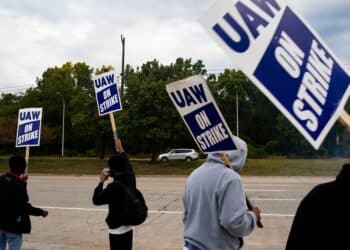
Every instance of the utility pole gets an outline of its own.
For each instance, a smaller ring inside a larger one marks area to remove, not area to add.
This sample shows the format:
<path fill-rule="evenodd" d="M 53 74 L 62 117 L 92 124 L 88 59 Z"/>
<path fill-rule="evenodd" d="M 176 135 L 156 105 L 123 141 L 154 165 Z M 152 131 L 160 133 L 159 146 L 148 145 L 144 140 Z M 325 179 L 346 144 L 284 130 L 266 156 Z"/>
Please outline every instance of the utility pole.
<path fill-rule="evenodd" d="M 61 152 L 61 156 L 64 157 L 64 145 L 65 129 L 65 100 L 63 96 L 64 95 L 62 95 L 58 92 L 55 93 L 62 98 L 63 105 L 62 110 L 62 135 Z"/>
<path fill-rule="evenodd" d="M 121 96 L 125 95 L 124 94 L 125 77 L 125 67 L 124 69 L 125 65 L 125 38 L 122 34 L 121 36 L 122 48 L 122 61 L 121 78 Z"/>

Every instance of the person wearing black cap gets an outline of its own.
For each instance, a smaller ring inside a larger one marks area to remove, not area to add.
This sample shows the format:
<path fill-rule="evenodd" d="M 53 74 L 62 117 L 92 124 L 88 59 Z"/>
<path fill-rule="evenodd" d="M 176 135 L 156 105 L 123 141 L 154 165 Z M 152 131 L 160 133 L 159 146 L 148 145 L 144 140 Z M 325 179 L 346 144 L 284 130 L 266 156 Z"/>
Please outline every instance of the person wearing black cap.
<path fill-rule="evenodd" d="M 24 158 L 20 156 L 12 156 L 9 160 L 9 164 L 10 172 L 4 175 L 0 176 L 0 250 L 5 250 L 7 244 L 9 250 L 17 250 L 21 249 L 22 243 L 22 234 L 30 233 L 31 229 L 31 224 L 29 215 L 47 217 L 48 212 L 39 208 L 35 208 L 29 203 L 29 199 L 27 191 L 27 176 L 24 175 L 26 167 L 26 162 Z"/>
<path fill-rule="evenodd" d="M 113 156 L 108 160 L 109 172 L 103 171 L 100 176 L 100 181 L 97 187 L 95 188 L 93 196 L 93 205 L 101 205 L 108 204 L 109 210 L 106 220 L 109 228 L 109 232 L 110 250 L 128 250 L 132 249 L 133 227 L 128 225 L 123 225 L 122 222 L 123 205 L 125 204 L 127 198 L 127 194 L 125 189 L 122 185 L 128 188 L 132 188 L 136 189 L 136 179 L 127 155 L 124 151 L 121 141 L 117 139 L 116 144 L 119 154 Z M 104 183 L 108 178 L 110 176 L 115 180 L 106 186 L 105 190 L 103 187 Z"/>
<path fill-rule="evenodd" d="M 332 249 L 343 250 L 350 249 L 349 233 L 350 223 L 349 213 L 350 209 L 350 164 L 345 164 L 335 181 L 318 185 L 304 198 L 300 204 L 294 219 L 286 246 L 286 250 L 313 250 Z"/>

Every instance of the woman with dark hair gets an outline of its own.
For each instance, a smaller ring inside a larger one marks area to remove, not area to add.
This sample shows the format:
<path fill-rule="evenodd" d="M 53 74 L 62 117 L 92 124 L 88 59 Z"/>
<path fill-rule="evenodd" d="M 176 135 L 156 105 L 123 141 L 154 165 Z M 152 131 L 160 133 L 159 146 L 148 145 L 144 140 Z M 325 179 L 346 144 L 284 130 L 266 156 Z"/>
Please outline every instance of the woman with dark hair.
<path fill-rule="evenodd" d="M 131 165 L 129 161 L 128 157 L 123 148 L 121 141 L 118 139 L 116 143 L 119 153 L 111 157 L 108 161 L 109 171 L 102 171 L 100 177 L 100 181 L 97 187 L 95 188 L 93 196 L 93 204 L 100 205 L 108 204 L 109 210 L 106 220 L 109 228 L 109 232 L 110 250 L 128 250 L 132 249 L 133 230 L 133 226 L 127 225 L 123 225 L 123 213 L 125 209 L 125 205 L 127 198 L 127 193 L 126 188 L 131 189 L 136 189 L 136 179 Z M 110 175 L 114 180 L 104 188 L 103 187 L 105 181 L 107 180 Z"/>

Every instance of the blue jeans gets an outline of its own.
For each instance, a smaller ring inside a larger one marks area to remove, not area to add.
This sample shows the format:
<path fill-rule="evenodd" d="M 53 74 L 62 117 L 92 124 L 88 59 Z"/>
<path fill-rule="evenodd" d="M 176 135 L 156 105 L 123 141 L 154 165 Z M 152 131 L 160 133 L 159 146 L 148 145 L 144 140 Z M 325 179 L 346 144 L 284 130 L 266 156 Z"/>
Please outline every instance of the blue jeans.
<path fill-rule="evenodd" d="M 22 245 L 22 234 L 16 234 L 4 232 L 0 231 L 0 250 L 5 250 L 6 248 L 7 243 L 8 245 L 8 250 L 20 250 Z"/>

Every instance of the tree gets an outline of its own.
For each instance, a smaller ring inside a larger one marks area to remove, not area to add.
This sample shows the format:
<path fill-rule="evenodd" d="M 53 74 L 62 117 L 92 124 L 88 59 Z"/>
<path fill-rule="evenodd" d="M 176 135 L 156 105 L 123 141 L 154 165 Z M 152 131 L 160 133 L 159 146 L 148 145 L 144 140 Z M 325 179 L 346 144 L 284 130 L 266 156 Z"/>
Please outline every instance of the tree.
<path fill-rule="evenodd" d="M 0 113 L 0 117 L 14 117 L 18 112 L 19 103 L 21 99 L 22 98 L 18 95 L 15 95 L 11 93 L 7 93 L 9 94 L 2 94 L 0 100 L 0 108 L 1 106 Z"/>
<path fill-rule="evenodd" d="M 210 76 L 208 79 L 208 83 L 211 88 L 217 102 L 229 126 L 234 134 L 236 134 L 236 121 L 237 117 L 236 106 L 236 92 L 238 96 L 239 108 L 239 123 L 240 137 L 244 138 L 245 140 L 255 146 L 264 145 L 270 140 L 276 138 L 273 132 L 275 127 L 275 122 L 278 112 L 273 106 L 260 92 L 241 71 L 225 69 L 223 73 L 219 74 L 218 77 Z"/>
<path fill-rule="evenodd" d="M 128 151 L 132 153 L 150 153 L 154 162 L 158 153 L 175 147 L 196 147 L 188 131 L 166 92 L 165 86 L 170 83 L 193 75 L 200 74 L 207 76 L 207 82 L 229 126 L 235 135 L 236 128 L 236 92 L 238 95 L 240 136 L 250 144 L 250 148 L 261 154 L 263 147 L 266 153 L 296 156 L 310 156 L 330 154 L 336 156 L 349 155 L 350 135 L 338 123 L 333 127 L 319 151 L 314 150 L 309 144 L 291 124 L 251 82 L 240 70 L 226 69 L 218 75 L 207 74 L 205 66 L 201 60 L 195 61 L 191 59 L 178 58 L 173 62 L 167 65 L 160 64 L 157 60 L 148 61 L 135 69 L 128 64 L 125 72 L 126 80 L 125 93 L 122 99 L 123 111 L 113 113 L 117 122 L 118 131 Z M 60 150 L 62 122 L 62 100 L 58 93 L 64 97 L 66 104 L 66 110 L 65 145 L 69 154 L 85 154 L 89 151 L 95 153 L 99 152 L 102 159 L 107 152 L 114 152 L 111 128 L 108 116 L 98 117 L 94 88 L 92 81 L 92 73 L 99 74 L 113 70 L 113 66 L 105 66 L 95 69 L 83 62 L 74 63 L 68 62 L 62 65 L 48 68 L 37 80 L 37 86 L 27 89 L 24 93 L 14 94 L 1 94 L 0 99 L 0 137 L 1 153 L 13 152 L 17 122 L 18 108 L 43 107 L 42 145 L 46 146 L 33 152 L 49 154 L 58 154 Z M 349 102 L 346 108 L 350 107 Z"/>
<path fill-rule="evenodd" d="M 103 158 L 106 152 L 106 145 L 112 145 L 107 138 L 112 135 L 109 122 L 108 116 L 100 117 L 98 114 L 93 83 L 91 77 L 93 70 L 84 64 L 76 64 L 74 68 L 78 68 L 79 70 L 75 72 L 78 84 L 74 92 L 75 94 L 71 101 L 72 110 L 71 111 L 74 115 L 72 118 L 72 130 L 81 132 L 73 135 L 75 141 L 81 142 L 75 147 L 77 151 L 85 151 L 91 149 L 93 149 L 100 152 L 100 157 Z M 96 75 L 113 70 L 113 66 L 104 66 L 100 69 L 96 69 L 95 72 Z"/>
<path fill-rule="evenodd" d="M 134 146 L 134 151 L 152 153 L 152 162 L 154 162 L 161 149 L 183 145 L 192 145 L 194 144 L 189 134 L 176 110 L 166 92 L 165 87 L 168 83 L 185 78 L 194 74 L 205 73 L 204 64 L 200 61 L 193 63 L 191 59 L 185 59 L 179 58 L 173 63 L 168 66 L 162 65 L 156 60 L 150 61 L 142 65 L 140 69 L 135 70 L 128 65 L 126 69 L 126 82 L 127 90 L 123 99 L 124 111 L 117 115 L 120 118 L 121 130 L 123 134 L 127 135 L 128 142 Z"/>

